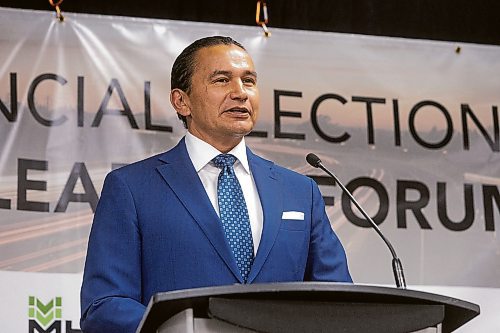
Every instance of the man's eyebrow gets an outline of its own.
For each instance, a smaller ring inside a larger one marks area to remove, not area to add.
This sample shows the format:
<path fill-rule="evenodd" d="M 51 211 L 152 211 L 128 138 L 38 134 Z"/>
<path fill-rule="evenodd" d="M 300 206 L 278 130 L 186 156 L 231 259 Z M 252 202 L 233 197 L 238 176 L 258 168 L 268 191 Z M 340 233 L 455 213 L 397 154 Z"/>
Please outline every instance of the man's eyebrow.
<path fill-rule="evenodd" d="M 214 76 L 223 75 L 229 77 L 233 77 L 233 72 L 224 70 L 214 70 L 209 76 L 210 79 L 216 77 Z M 256 71 L 252 71 L 248 70 L 244 72 L 244 75 L 250 75 L 256 77 L 257 77 L 257 73 Z"/>
<path fill-rule="evenodd" d="M 255 71 L 251 71 L 247 70 L 246 72 L 245 70 L 245 75 L 250 75 L 256 78 L 257 78 L 257 72 Z"/>
<path fill-rule="evenodd" d="M 214 76 L 222 75 L 230 77 L 232 77 L 232 75 L 231 71 L 219 70 L 214 70 L 209 76 L 210 79 L 216 77 Z"/>

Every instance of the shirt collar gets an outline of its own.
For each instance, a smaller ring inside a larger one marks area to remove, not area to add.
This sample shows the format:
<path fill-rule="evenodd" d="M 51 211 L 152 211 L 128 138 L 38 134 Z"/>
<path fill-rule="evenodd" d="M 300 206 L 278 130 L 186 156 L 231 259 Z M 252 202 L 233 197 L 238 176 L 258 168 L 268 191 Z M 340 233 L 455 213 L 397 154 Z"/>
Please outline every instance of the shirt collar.
<path fill-rule="evenodd" d="M 213 158 L 222 153 L 214 147 L 188 132 L 186 132 L 185 139 L 186 149 L 196 171 L 197 173 L 208 164 Z M 235 156 L 248 174 L 250 174 L 250 170 L 247 155 L 245 140 L 243 137 L 239 144 L 227 153 Z"/>

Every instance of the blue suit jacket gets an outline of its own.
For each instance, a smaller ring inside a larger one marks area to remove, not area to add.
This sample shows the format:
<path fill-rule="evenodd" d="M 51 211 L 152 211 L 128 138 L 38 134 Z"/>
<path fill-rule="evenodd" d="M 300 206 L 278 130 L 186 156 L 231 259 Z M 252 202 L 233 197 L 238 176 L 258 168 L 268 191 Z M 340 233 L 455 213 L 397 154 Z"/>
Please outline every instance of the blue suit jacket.
<path fill-rule="evenodd" d="M 158 292 L 190 288 L 242 283 L 242 279 L 218 218 L 189 157 L 182 139 L 177 146 L 167 152 L 113 171 L 106 177 L 91 231 L 81 293 L 82 325 L 83 332 L 135 332 L 151 296 Z M 261 241 L 247 283 L 298 281 L 332 281 L 351 282 L 343 247 L 331 228 L 318 187 L 311 179 L 276 165 L 255 155 L 248 149 L 248 160 L 259 194 L 264 216 Z M 304 220 L 282 220 L 282 213 L 288 211 L 304 212 Z"/>

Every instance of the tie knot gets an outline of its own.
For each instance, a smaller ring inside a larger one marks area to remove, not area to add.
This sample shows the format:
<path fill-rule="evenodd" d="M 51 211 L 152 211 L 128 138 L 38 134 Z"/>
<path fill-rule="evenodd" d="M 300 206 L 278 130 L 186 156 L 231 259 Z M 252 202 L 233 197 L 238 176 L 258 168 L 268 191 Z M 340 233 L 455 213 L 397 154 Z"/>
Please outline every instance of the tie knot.
<path fill-rule="evenodd" d="M 211 160 L 213 161 L 213 162 L 217 168 L 222 169 L 225 167 L 232 167 L 234 164 L 236 160 L 236 157 L 230 154 L 220 154 Z"/>

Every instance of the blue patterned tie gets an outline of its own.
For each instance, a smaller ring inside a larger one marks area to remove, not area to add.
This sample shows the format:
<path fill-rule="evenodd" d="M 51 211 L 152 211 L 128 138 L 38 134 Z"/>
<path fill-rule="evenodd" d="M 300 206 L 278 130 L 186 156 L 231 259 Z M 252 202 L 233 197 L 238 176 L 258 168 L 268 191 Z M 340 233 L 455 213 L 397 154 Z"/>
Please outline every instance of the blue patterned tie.
<path fill-rule="evenodd" d="M 248 211 L 242 190 L 234 171 L 233 166 L 236 160 L 235 156 L 228 154 L 220 154 L 212 160 L 216 167 L 222 170 L 218 177 L 218 184 L 217 188 L 220 217 L 226 237 L 235 257 L 237 265 L 243 278 L 244 282 L 246 282 L 252 265 L 254 256 L 252 235 L 250 225 Z"/>

